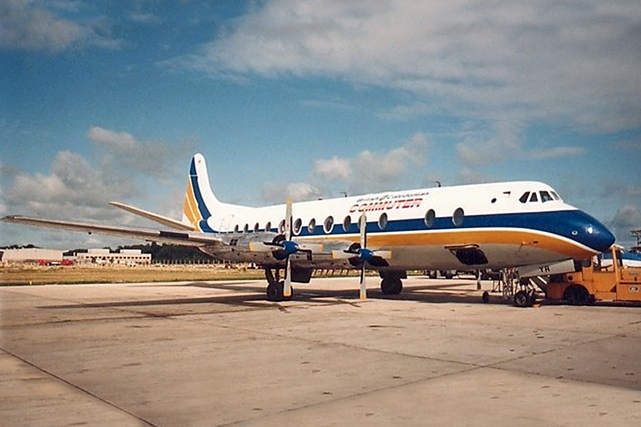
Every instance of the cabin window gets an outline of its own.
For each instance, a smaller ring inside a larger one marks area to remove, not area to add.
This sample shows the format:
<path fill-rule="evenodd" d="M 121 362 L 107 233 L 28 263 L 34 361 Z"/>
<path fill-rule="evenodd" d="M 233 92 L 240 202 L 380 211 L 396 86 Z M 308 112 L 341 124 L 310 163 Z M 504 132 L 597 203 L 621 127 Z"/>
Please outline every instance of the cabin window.
<path fill-rule="evenodd" d="M 234 228 L 234 232 L 237 233 L 239 233 L 239 226 L 237 223 Z"/>
<path fill-rule="evenodd" d="M 378 226 L 380 230 L 384 230 L 387 226 L 388 222 L 388 217 L 386 213 L 382 213 L 379 218 L 378 222 Z"/>
<path fill-rule="evenodd" d="M 296 235 L 300 234 L 302 227 L 302 220 L 299 218 L 295 220 L 293 230 L 295 235 Z"/>
<path fill-rule="evenodd" d="M 315 231 L 316 226 L 316 222 L 314 218 L 312 218 L 309 223 L 307 229 L 308 227 L 308 230 L 309 234 L 313 234 Z"/>
<path fill-rule="evenodd" d="M 532 202 L 538 202 L 538 197 L 536 192 L 532 192 L 531 196 L 529 201 Z"/>
<path fill-rule="evenodd" d="M 283 234 L 285 231 L 285 222 L 286 222 L 283 218 L 279 224 L 278 228 L 278 232 L 281 234 Z"/>
<path fill-rule="evenodd" d="M 544 202 L 553 201 L 553 198 L 548 191 L 540 191 L 541 202 L 546 203 Z"/>
<path fill-rule="evenodd" d="M 462 225 L 463 224 L 464 216 L 464 212 L 462 208 L 457 208 L 454 213 L 452 219 L 453 224 L 458 227 Z"/>
<path fill-rule="evenodd" d="M 519 199 L 520 202 L 522 203 L 526 203 L 528 200 L 530 194 L 529 190 L 528 192 L 525 192 Z"/>
<path fill-rule="evenodd" d="M 259 222 L 255 223 L 253 230 L 256 234 L 259 231 L 260 227 L 259 223 L 257 223 Z"/>
<path fill-rule="evenodd" d="M 426 227 L 430 228 L 434 225 L 435 219 L 435 210 L 431 209 L 427 211 L 425 215 L 424 220 Z"/>
<path fill-rule="evenodd" d="M 342 226 L 342 227 L 345 232 L 349 232 L 351 224 L 351 216 L 347 215 L 344 219 Z"/>
<path fill-rule="evenodd" d="M 249 224 L 245 224 L 243 230 L 244 233 L 248 233 L 249 231 Z"/>
<path fill-rule="evenodd" d="M 327 234 L 331 233 L 333 229 L 334 224 L 334 220 L 332 216 L 328 216 L 325 220 L 323 225 L 324 231 Z"/>
<path fill-rule="evenodd" d="M 271 222 L 268 221 L 265 226 L 265 231 L 267 232 L 271 231 Z"/>

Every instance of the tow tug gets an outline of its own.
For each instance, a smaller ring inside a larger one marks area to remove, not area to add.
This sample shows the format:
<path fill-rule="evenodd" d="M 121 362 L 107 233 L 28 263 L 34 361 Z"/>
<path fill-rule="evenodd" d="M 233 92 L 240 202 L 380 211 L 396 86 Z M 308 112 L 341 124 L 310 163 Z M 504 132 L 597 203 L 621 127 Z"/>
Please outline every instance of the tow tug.
<path fill-rule="evenodd" d="M 607 253 L 607 258 L 602 254 L 586 260 L 579 264 L 577 271 L 563 274 L 551 275 L 546 287 L 546 296 L 548 300 L 563 300 L 571 305 L 581 305 L 590 304 L 598 301 L 641 302 L 641 267 L 635 267 L 624 264 L 623 247 L 614 244 Z"/>

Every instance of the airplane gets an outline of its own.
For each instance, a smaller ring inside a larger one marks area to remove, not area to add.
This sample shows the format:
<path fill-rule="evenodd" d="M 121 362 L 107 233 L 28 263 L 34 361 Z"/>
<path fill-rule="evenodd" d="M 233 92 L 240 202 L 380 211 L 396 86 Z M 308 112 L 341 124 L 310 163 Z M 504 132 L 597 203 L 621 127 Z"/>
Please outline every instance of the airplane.
<path fill-rule="evenodd" d="M 386 295 L 400 294 L 408 270 L 456 270 L 495 269 L 540 265 L 571 259 L 582 260 L 607 250 L 615 240 L 614 235 L 595 218 L 563 201 L 555 190 L 543 182 L 523 181 L 437 187 L 299 202 L 263 207 L 240 206 L 219 201 L 211 189 L 205 159 L 201 154 L 195 154 L 191 161 L 181 221 L 118 202 L 110 202 L 114 206 L 162 225 L 162 229 L 139 228 L 12 215 L 1 219 L 6 222 L 133 238 L 149 241 L 193 246 L 219 260 L 254 263 L 265 270 L 267 299 L 271 301 L 289 300 L 292 296 L 292 282 L 309 283 L 315 269 L 360 269 L 360 298 L 366 298 L 365 270 L 376 270 L 381 278 L 381 292 Z"/>

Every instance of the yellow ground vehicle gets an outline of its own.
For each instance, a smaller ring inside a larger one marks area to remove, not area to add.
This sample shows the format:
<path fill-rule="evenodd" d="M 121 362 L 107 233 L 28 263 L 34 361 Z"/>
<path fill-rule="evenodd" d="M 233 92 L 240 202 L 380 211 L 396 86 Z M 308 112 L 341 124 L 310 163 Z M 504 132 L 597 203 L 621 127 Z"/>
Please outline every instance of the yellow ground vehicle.
<path fill-rule="evenodd" d="M 552 276 L 547 286 L 547 298 L 554 300 L 564 300 L 571 305 L 582 305 L 602 300 L 619 301 L 632 301 L 641 302 L 641 268 L 633 267 L 627 267 L 623 265 L 621 247 L 614 245 L 610 248 L 611 263 L 601 255 L 585 261 L 581 266 L 580 270 L 576 272 L 557 275 Z"/>

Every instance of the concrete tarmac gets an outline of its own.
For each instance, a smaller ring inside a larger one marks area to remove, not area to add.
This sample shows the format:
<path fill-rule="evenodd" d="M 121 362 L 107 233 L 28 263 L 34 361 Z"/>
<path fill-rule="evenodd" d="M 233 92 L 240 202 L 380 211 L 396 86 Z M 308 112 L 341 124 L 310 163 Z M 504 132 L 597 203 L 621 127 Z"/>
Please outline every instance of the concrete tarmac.
<path fill-rule="evenodd" d="M 341 426 L 346 425 L 461 426 L 472 425 L 565 426 L 641 426 L 641 307 L 611 306 L 576 307 L 546 304 L 529 309 L 514 308 L 497 295 L 484 305 L 473 281 L 412 278 L 404 281 L 404 294 L 385 298 L 377 291 L 379 280 L 371 276 L 369 300 L 358 301 L 358 278 L 316 279 L 309 285 L 297 285 L 295 300 L 276 304 L 265 300 L 263 281 L 0 287 L 0 426 Z"/>

